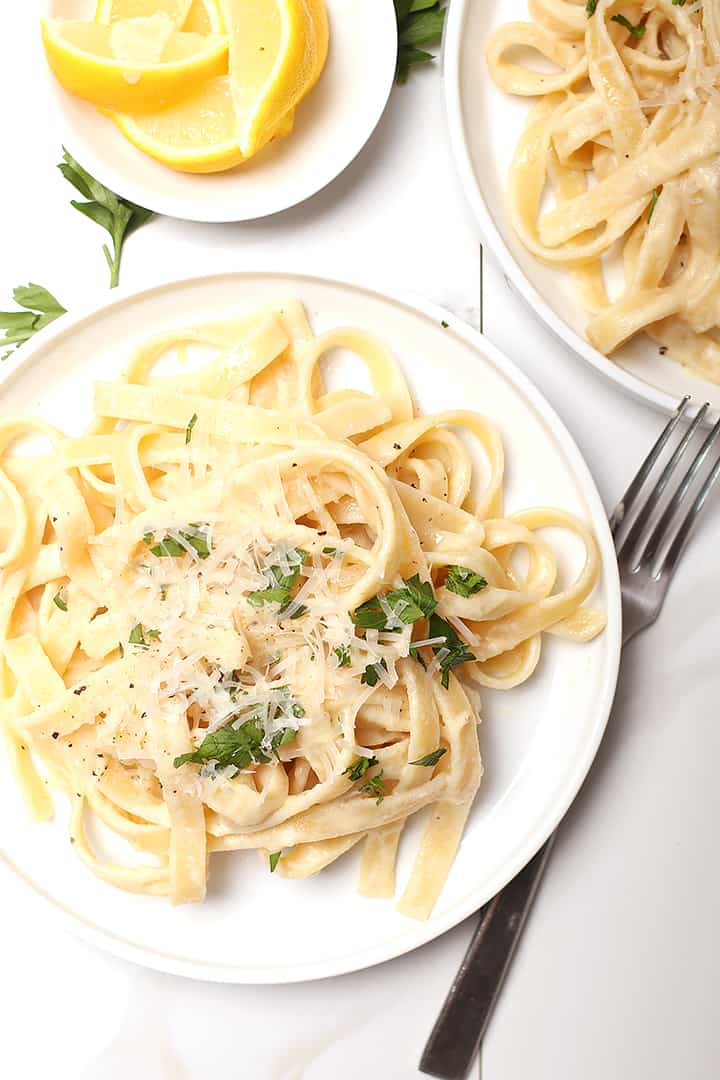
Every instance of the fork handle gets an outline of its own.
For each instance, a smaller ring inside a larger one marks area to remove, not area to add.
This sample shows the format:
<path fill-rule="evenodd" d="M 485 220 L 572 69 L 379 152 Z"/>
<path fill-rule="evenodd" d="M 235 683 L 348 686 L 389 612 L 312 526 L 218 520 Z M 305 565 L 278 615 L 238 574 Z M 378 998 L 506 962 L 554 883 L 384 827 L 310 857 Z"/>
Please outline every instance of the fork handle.
<path fill-rule="evenodd" d="M 444 1080 L 464 1080 L 478 1051 L 548 859 L 554 840 L 554 833 L 524 869 L 481 910 L 479 922 L 423 1053 L 419 1071 Z"/>

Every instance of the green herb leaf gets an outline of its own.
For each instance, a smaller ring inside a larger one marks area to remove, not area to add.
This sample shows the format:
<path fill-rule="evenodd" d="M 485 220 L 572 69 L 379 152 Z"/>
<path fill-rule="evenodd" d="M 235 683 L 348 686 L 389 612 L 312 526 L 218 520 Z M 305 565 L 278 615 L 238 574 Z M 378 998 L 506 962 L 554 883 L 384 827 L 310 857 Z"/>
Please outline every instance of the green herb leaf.
<path fill-rule="evenodd" d="M 650 206 L 647 218 L 647 223 L 649 224 L 651 220 L 653 215 L 660 195 L 660 191 L 658 189 L 654 189 Z"/>
<path fill-rule="evenodd" d="M 361 786 L 360 791 L 375 797 L 376 801 L 376 805 L 380 805 L 386 796 L 383 777 L 383 770 L 373 777 L 368 778 L 367 782 Z"/>
<path fill-rule="evenodd" d="M 87 201 L 83 203 L 72 199 L 71 204 L 74 208 L 107 231 L 112 240 L 112 253 L 106 244 L 102 249 L 110 270 L 110 288 L 118 286 L 123 245 L 126 239 L 154 216 L 152 212 L 118 196 L 92 177 L 63 147 L 63 161 L 57 166 L 65 178 Z"/>
<path fill-rule="evenodd" d="M 48 290 L 36 284 L 30 283 L 26 286 L 17 286 L 13 292 L 13 299 L 25 311 L 0 312 L 0 328 L 6 331 L 0 339 L 0 346 L 20 346 L 35 334 L 67 311 Z M 4 358 L 10 354 L 11 350 L 2 357 Z"/>
<path fill-rule="evenodd" d="M 177 769 L 188 762 L 202 764 L 212 760 L 222 767 L 232 765 L 241 770 L 252 763 L 265 764 L 270 760 L 261 747 L 264 737 L 264 729 L 258 717 L 254 716 L 235 728 L 236 719 L 231 720 L 213 733 L 206 735 L 199 747 L 193 752 L 184 754 L 174 759 L 174 765 Z"/>
<path fill-rule="evenodd" d="M 364 757 L 356 758 L 354 762 L 344 770 L 344 775 L 346 775 L 354 782 L 360 779 L 364 776 L 368 769 L 378 764 L 378 760 L 374 755 L 368 758 Z"/>
<path fill-rule="evenodd" d="M 421 45 L 434 46 L 440 43 L 446 14 L 446 7 L 443 0 L 394 0 L 398 32 L 398 52 L 395 79 L 398 84 L 406 83 L 411 67 L 430 62 L 435 58 L 432 54 L 417 47 Z"/>
<path fill-rule="evenodd" d="M 59 590 L 56 594 L 53 599 L 53 603 L 63 612 L 67 612 L 68 608 L 66 598 L 65 600 L 64 590 Z"/>
<path fill-rule="evenodd" d="M 461 566 L 452 566 L 448 568 L 445 584 L 446 589 L 465 598 L 470 597 L 488 586 L 487 580 L 479 574 L 469 568 Z"/>
<path fill-rule="evenodd" d="M 189 422 L 186 428 L 185 435 L 185 444 L 189 445 L 191 441 L 193 433 L 193 430 L 198 419 L 198 414 L 194 413 Z"/>
<path fill-rule="evenodd" d="M 278 603 L 280 606 L 278 614 L 285 612 L 293 603 L 291 593 L 299 578 L 303 564 L 309 558 L 308 553 L 298 548 L 290 548 L 286 554 L 291 567 L 289 572 L 285 573 L 280 565 L 271 565 L 263 570 L 263 574 L 269 584 L 267 588 L 250 593 L 247 598 L 251 606 L 260 607 L 267 603 Z M 300 605 L 289 618 L 296 619 L 307 613 L 308 608 L 304 605 Z"/>
<path fill-rule="evenodd" d="M 335 556 L 337 553 L 337 548 L 333 547 L 324 547 L 322 550 L 322 554 L 330 556 Z"/>
<path fill-rule="evenodd" d="M 342 645 L 335 648 L 333 651 L 338 661 L 338 667 L 346 667 L 351 665 L 351 653 L 350 646 Z"/>
<path fill-rule="evenodd" d="M 435 609 L 437 605 L 431 582 L 422 582 L 417 574 L 409 579 L 404 579 L 405 587 L 383 595 L 383 598 L 393 613 L 406 625 L 429 616 Z M 388 632 L 394 629 L 387 626 L 387 615 L 380 602 L 380 597 L 375 597 L 361 605 L 352 615 L 354 624 L 360 628 L 382 630 Z"/>
<path fill-rule="evenodd" d="M 190 525 L 187 529 L 179 530 L 178 535 L 185 543 L 181 543 L 179 539 L 168 534 L 156 543 L 154 534 L 149 532 L 144 534 L 143 541 L 150 549 L 151 553 L 157 557 L 168 557 L 179 558 L 188 554 L 187 546 L 193 548 L 200 558 L 204 560 L 210 556 L 210 546 L 208 540 L 208 526 Z"/>
<path fill-rule="evenodd" d="M 379 665 L 381 667 L 387 672 L 387 663 L 384 658 L 377 664 L 372 664 L 367 666 L 360 680 L 361 684 L 373 687 L 377 685 L 379 678 L 377 669 Z"/>
<path fill-rule="evenodd" d="M 632 23 L 623 14 L 613 14 L 610 20 L 621 25 L 636 38 L 641 38 L 646 33 L 646 27 L 640 24 L 636 25 Z"/>
<path fill-rule="evenodd" d="M 434 767 L 442 756 L 447 752 L 447 748 L 443 747 L 439 747 L 438 749 L 415 761 L 409 762 L 409 764 L 413 766 Z"/>
<path fill-rule="evenodd" d="M 145 637 L 144 630 L 142 624 L 138 623 L 132 629 L 129 636 L 129 644 L 137 645 L 145 648 L 149 647 L 148 643 Z"/>
<path fill-rule="evenodd" d="M 586 11 L 588 18 L 592 17 L 596 11 L 598 0 L 587 0 L 586 7 Z"/>
<path fill-rule="evenodd" d="M 274 872 L 281 856 L 281 852 L 279 851 L 271 854 L 270 853 L 269 860 L 270 873 Z"/>
<path fill-rule="evenodd" d="M 476 656 L 468 650 L 465 642 L 461 639 L 452 626 L 437 614 L 433 614 L 430 619 L 429 636 L 433 638 L 438 637 L 445 637 L 444 644 L 433 646 L 433 652 L 437 656 L 442 650 L 443 654 L 440 660 L 440 669 L 442 673 L 441 684 L 446 690 L 449 686 L 449 674 L 452 669 L 466 662 L 475 660 Z"/>

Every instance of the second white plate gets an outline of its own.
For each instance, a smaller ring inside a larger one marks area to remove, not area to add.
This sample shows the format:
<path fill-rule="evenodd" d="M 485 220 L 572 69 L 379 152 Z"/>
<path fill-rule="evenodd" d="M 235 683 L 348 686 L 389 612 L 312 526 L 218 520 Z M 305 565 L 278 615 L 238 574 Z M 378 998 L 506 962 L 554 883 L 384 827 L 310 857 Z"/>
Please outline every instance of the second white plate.
<path fill-rule="evenodd" d="M 603 733 L 614 692 L 620 653 L 620 604 L 616 560 L 602 503 L 580 453 L 550 406 L 522 374 L 484 338 L 434 305 L 346 284 L 296 275 L 260 273 L 226 275 L 179 282 L 135 294 L 119 295 L 104 305 L 63 319 L 41 333 L 0 370 L 0 415 L 37 411 L 68 432 L 81 432 L 91 416 L 93 380 L 114 376 L 148 333 L 235 315 L 295 296 L 303 301 L 317 333 L 338 325 L 357 325 L 383 338 L 397 355 L 421 411 L 474 408 L 495 422 L 506 446 L 506 511 L 541 505 L 559 506 L 579 515 L 593 526 L 602 551 L 603 576 L 594 602 L 608 611 L 607 631 L 583 647 L 548 635 L 539 668 L 528 683 L 510 692 L 485 692 L 480 738 L 486 773 L 456 860 L 434 914 L 426 924 L 399 916 L 392 901 L 363 899 L 356 894 L 358 855 L 353 852 L 313 879 L 287 882 L 269 874 L 264 863 L 252 856 L 214 855 L 208 897 L 204 904 L 172 909 L 164 899 L 121 892 L 97 879 L 75 858 L 62 821 L 34 826 L 27 819 L 4 757 L 0 751 L 0 863 L 18 874 L 82 936 L 119 955 L 165 971 L 218 981 L 279 983 L 318 978 L 369 966 L 420 946 L 461 921 L 502 888 L 533 855 L 562 818 L 587 773 Z M 399 867 L 399 892 L 406 882 L 419 834 L 419 820 L 404 834 Z M 556 537 L 562 575 L 577 565 L 578 550 L 571 537 L 559 531 Z M 357 369 L 339 359 L 347 381 Z"/>
<path fill-rule="evenodd" d="M 392 88 L 397 50 L 397 28 L 392 0 L 325 0 L 330 24 L 330 42 L 327 64 L 317 85 L 298 108 L 292 135 L 270 145 L 247 164 L 224 173 L 197 175 L 172 171 L 134 147 L 113 123 L 90 104 L 65 92 L 49 71 L 42 48 L 38 23 L 36 62 L 48 86 L 48 98 L 53 107 L 59 137 L 84 168 L 118 195 L 160 214 L 201 222 L 237 222 L 257 219 L 288 209 L 317 193 L 338 176 L 361 151 L 380 120 Z M 53 17 L 93 19 L 97 0 L 48 0 L 43 13 Z"/>
<path fill-rule="evenodd" d="M 454 0 L 450 6 L 444 44 L 444 72 L 446 103 L 452 146 L 462 183 L 483 237 L 517 291 L 545 323 L 578 355 L 622 390 L 663 411 L 673 412 L 682 396 L 690 393 L 696 401 L 710 401 L 715 410 L 720 410 L 720 387 L 699 378 L 667 356 L 660 356 L 657 346 L 641 334 L 608 358 L 592 347 L 583 334 L 588 317 L 578 302 L 568 273 L 544 265 L 527 252 L 516 236 L 510 221 L 506 196 L 508 170 L 532 100 L 513 97 L 494 86 L 485 61 L 485 45 L 492 30 L 501 23 L 529 19 L 526 0 Z"/>

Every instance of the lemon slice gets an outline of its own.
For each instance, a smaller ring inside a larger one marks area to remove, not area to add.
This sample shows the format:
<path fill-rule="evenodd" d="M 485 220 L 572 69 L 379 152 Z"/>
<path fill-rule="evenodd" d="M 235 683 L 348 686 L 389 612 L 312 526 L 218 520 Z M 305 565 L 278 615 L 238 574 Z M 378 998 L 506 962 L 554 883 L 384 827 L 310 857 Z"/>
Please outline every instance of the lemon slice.
<path fill-rule="evenodd" d="M 117 20 L 151 15 L 160 12 L 167 14 L 177 30 L 206 34 L 223 32 L 223 25 L 218 6 L 217 0 L 99 0 L 95 15 L 95 22 L 108 24 Z"/>
<path fill-rule="evenodd" d="M 242 0 L 220 0 L 220 8 L 230 45 L 230 81 L 237 122 L 237 142 L 245 158 L 252 156 L 268 141 L 268 133 L 276 130 L 283 116 L 296 106 L 317 81 L 325 63 L 328 45 L 328 25 L 323 0 L 254 0 L 253 4 Z"/>
<path fill-rule="evenodd" d="M 157 12 L 151 16 L 114 21 L 109 25 L 92 22 L 53 19 L 42 21 L 43 40 L 50 67 L 65 89 L 103 108 L 136 112 L 152 111 L 173 104 L 192 94 L 208 79 L 227 72 L 227 39 L 220 35 L 176 32 L 168 13 Z"/>
<path fill-rule="evenodd" d="M 98 0 L 95 16 L 95 22 L 108 24 L 114 21 L 119 20 L 148 16 L 158 13 L 165 13 L 172 21 L 176 30 L 180 30 L 186 21 L 194 0 Z"/>
<path fill-rule="evenodd" d="M 238 145 L 236 134 L 236 120 L 229 77 L 222 76 L 208 80 L 198 93 L 176 105 L 154 113 L 135 115 L 116 113 L 109 114 L 126 137 L 140 150 L 175 170 L 193 173 L 207 173 L 225 171 L 243 163 L 244 157 Z M 287 135 L 292 130 L 295 110 L 291 110 L 282 117 L 275 130 L 269 133 L 266 142 Z"/>

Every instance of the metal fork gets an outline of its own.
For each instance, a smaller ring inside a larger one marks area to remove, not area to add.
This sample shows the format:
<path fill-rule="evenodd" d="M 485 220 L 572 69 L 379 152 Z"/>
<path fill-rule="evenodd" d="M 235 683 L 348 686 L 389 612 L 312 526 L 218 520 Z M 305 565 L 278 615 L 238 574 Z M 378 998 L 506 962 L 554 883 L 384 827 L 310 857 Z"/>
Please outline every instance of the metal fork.
<path fill-rule="evenodd" d="M 707 416 L 709 404 L 702 405 L 673 450 L 652 487 L 646 491 L 654 471 L 691 401 L 685 396 L 609 519 L 619 563 L 622 593 L 623 644 L 657 620 L 671 580 L 692 529 L 720 472 L 720 453 L 712 460 L 711 453 L 720 433 L 720 420 L 713 426 L 683 473 L 680 468 L 690 459 L 689 448 Z M 555 838 L 554 833 L 526 867 L 499 893 L 481 909 L 478 925 L 419 1062 L 420 1071 L 443 1080 L 464 1080 L 479 1049 L 544 870 Z"/>

